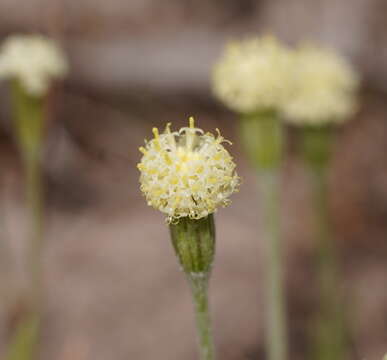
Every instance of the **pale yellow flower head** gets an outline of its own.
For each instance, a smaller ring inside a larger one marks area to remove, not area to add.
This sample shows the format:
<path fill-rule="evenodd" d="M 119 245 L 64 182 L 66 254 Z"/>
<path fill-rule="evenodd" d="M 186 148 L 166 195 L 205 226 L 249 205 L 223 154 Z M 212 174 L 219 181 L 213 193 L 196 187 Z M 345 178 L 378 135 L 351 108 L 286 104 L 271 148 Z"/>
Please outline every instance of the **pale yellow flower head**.
<path fill-rule="evenodd" d="M 292 52 L 273 37 L 269 36 L 259 38 L 253 38 L 238 42 L 234 42 L 229 44 L 219 62 L 215 65 L 213 75 L 213 91 L 216 97 L 232 110 L 243 113 L 248 113 L 269 108 L 278 109 L 286 99 L 289 93 L 290 75 L 290 69 L 292 62 Z"/>
<path fill-rule="evenodd" d="M 46 93 L 53 79 L 64 77 L 68 70 L 68 66 L 66 58 L 64 54 L 57 44 L 52 40 L 40 35 L 12 35 L 6 39 L 0 48 L 0 77 L 13 78 L 18 79 L 26 92 L 35 96 L 41 96 Z"/>
<path fill-rule="evenodd" d="M 330 123 L 340 123 L 345 121 L 356 109 L 356 102 L 354 94 L 359 82 L 357 75 L 348 62 L 332 50 L 311 46 L 302 46 L 297 52 L 295 57 L 293 86 L 292 95 L 284 105 L 283 110 L 285 117 L 289 122 L 300 125 L 320 125 Z"/>
<path fill-rule="evenodd" d="M 219 206 L 226 206 L 230 201 L 228 197 L 238 189 L 239 179 L 235 171 L 236 166 L 228 152 L 222 144 L 225 140 L 218 131 L 217 137 L 210 133 L 205 133 L 200 129 L 194 127 L 194 121 L 191 117 L 189 127 L 184 127 L 177 131 L 171 131 L 169 123 L 163 134 L 159 134 L 157 128 L 153 128 L 154 138 L 146 143 L 145 147 L 140 147 L 143 156 L 138 166 L 141 173 L 140 178 L 141 189 L 147 200 L 148 204 L 166 214 L 169 222 L 185 217 L 200 219 L 216 211 Z"/>

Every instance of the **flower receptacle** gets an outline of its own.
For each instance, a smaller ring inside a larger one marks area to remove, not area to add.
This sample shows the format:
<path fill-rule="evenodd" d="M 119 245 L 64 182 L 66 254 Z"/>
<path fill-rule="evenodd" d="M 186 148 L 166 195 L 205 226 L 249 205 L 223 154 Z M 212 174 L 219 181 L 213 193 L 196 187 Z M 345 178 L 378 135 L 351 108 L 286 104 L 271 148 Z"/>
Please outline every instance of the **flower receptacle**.
<path fill-rule="evenodd" d="M 215 253 L 215 230 L 213 214 L 211 214 L 206 217 L 199 219 L 191 219 L 187 217 L 180 218 L 177 223 L 173 223 L 169 225 L 173 247 L 184 272 L 191 277 L 195 277 L 207 274 L 211 271 Z"/>
<path fill-rule="evenodd" d="M 270 170 L 278 168 L 281 164 L 282 158 L 283 143 L 282 124 L 276 111 L 269 108 L 268 110 L 247 114 L 242 117 L 240 124 L 241 137 L 250 161 L 257 170 Z"/>

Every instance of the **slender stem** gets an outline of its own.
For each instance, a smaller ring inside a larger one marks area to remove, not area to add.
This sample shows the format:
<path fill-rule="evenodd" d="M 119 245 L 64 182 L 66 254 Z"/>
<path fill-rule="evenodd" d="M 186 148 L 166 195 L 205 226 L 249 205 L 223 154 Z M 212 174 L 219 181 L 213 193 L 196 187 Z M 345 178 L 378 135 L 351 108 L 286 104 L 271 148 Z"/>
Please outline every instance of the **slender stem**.
<path fill-rule="evenodd" d="M 41 259 L 43 243 L 43 202 L 42 195 L 41 172 L 39 158 L 30 158 L 25 161 L 26 177 L 26 198 L 30 213 L 30 227 L 31 235 L 28 254 L 28 262 L 27 266 L 30 273 L 31 289 L 31 303 L 33 307 L 39 307 L 42 289 L 42 264 Z"/>
<path fill-rule="evenodd" d="M 5 191 L 0 191 L 0 271 L 1 275 L 0 294 L 2 300 L 2 305 L 3 309 L 8 309 L 11 303 L 14 299 L 15 291 L 15 287 L 12 281 L 13 261 L 15 259 L 12 259 L 13 255 L 7 239 L 8 234 L 7 229 L 5 215 L 6 215 L 4 207 L 4 192 Z M 0 186 L 2 190 L 4 189 L 4 182 L 2 178 L 0 178 Z"/>
<path fill-rule="evenodd" d="M 7 314 L 14 304 L 17 294 L 16 288 L 12 274 L 13 266 L 12 252 L 7 241 L 7 231 L 4 207 L 5 207 L 4 190 L 5 189 L 4 184 L 3 177 L 0 177 L 0 285 L 1 313 Z M 7 329 L 6 328 L 6 321 L 0 322 L 0 359 L 5 355 L 3 343 Z"/>
<path fill-rule="evenodd" d="M 25 188 L 26 200 L 29 209 L 30 225 L 30 240 L 28 244 L 27 261 L 27 270 L 30 276 L 27 304 L 24 314 L 17 326 L 8 350 L 7 360 L 30 360 L 36 358 L 41 307 L 41 301 L 43 290 L 41 268 L 41 256 L 43 244 L 43 205 L 40 164 L 44 118 L 42 98 L 32 96 L 26 93 L 18 81 L 12 81 L 16 136 L 24 166 L 26 182 Z"/>
<path fill-rule="evenodd" d="M 319 286 L 319 299 L 320 309 L 315 319 L 313 335 L 314 339 L 313 358 L 317 360 L 346 360 L 347 352 L 346 347 L 347 343 L 346 338 L 345 313 L 343 307 L 336 248 L 331 226 L 331 220 L 329 214 L 329 198 L 328 179 L 333 138 L 333 129 L 324 126 L 323 128 L 310 128 L 304 129 L 303 142 L 305 160 L 310 174 L 315 223 L 315 236 L 317 243 L 317 274 Z"/>
<path fill-rule="evenodd" d="M 36 355 L 38 342 L 39 322 L 39 314 L 35 312 L 30 312 L 24 315 L 23 320 L 19 323 L 13 336 L 11 342 L 9 346 L 8 351 L 6 358 L 8 360 L 32 360 L 37 358 Z"/>
<path fill-rule="evenodd" d="M 286 324 L 283 272 L 283 265 L 281 249 L 279 215 L 279 179 L 278 172 L 274 170 L 269 172 L 259 173 L 259 181 L 262 198 L 262 202 L 265 234 L 264 238 L 266 259 L 265 284 L 266 288 L 265 293 L 266 299 L 267 347 L 268 359 L 273 360 L 285 360 L 287 357 L 287 343 Z"/>
<path fill-rule="evenodd" d="M 42 232 L 43 226 L 43 207 L 41 183 L 40 165 L 39 158 L 32 153 L 24 154 L 24 166 L 26 173 L 26 198 L 29 209 L 30 223 L 30 232 L 31 236 L 28 248 L 27 261 L 27 267 L 30 277 L 30 281 L 26 308 L 23 317 L 17 325 L 16 329 L 8 350 L 7 360 L 31 360 L 36 358 L 39 338 L 39 328 L 41 308 L 41 299 L 43 290 L 41 269 L 41 262 L 42 242 L 43 236 Z"/>
<path fill-rule="evenodd" d="M 249 159 L 257 171 L 258 179 L 262 200 L 263 223 L 266 265 L 265 273 L 266 321 L 266 348 L 268 360 L 287 360 L 287 332 L 283 274 L 283 264 L 281 252 L 282 246 L 280 235 L 280 221 L 279 200 L 281 169 L 283 146 L 283 133 L 282 124 L 277 112 L 273 109 L 267 109 L 254 113 L 244 115 L 241 121 L 241 136 Z"/>
<path fill-rule="evenodd" d="M 331 231 L 328 207 L 328 196 L 327 173 L 326 169 L 316 168 L 311 171 L 316 224 L 316 238 L 318 246 L 318 275 L 320 291 L 320 308 L 319 313 L 316 318 L 315 358 L 319 360 L 342 360 L 346 358 L 346 340 L 344 318 L 344 310 L 342 306 L 342 300 L 336 250 Z"/>
<path fill-rule="evenodd" d="M 196 320 L 199 341 L 200 357 L 201 360 L 215 360 L 215 355 L 211 325 L 208 301 L 208 275 L 189 275 L 187 277 L 192 291 Z"/>

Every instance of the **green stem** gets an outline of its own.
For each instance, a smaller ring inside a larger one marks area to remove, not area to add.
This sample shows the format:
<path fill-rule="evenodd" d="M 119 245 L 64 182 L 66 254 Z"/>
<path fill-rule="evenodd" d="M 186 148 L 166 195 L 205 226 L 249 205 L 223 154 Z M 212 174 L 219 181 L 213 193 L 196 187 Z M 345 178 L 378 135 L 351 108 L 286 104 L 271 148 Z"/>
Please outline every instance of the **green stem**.
<path fill-rule="evenodd" d="M 331 147 L 333 139 L 333 129 L 329 128 L 304 129 L 303 142 L 305 160 L 309 170 L 312 188 L 312 196 L 315 218 L 315 236 L 317 243 L 317 266 L 319 289 L 319 298 L 320 308 L 315 320 L 313 358 L 317 360 L 345 360 L 347 355 L 346 346 L 346 340 L 345 317 L 340 286 L 338 265 L 336 249 L 331 227 L 328 199 L 329 199 L 328 178 L 331 154 Z"/>
<path fill-rule="evenodd" d="M 30 273 L 31 289 L 31 303 L 33 303 L 33 307 L 39 308 L 42 286 L 42 263 L 41 259 L 43 246 L 43 205 L 40 162 L 38 158 L 25 160 L 26 178 L 26 197 L 30 215 L 30 226 L 31 236 L 29 245 L 28 260 L 27 266 Z"/>
<path fill-rule="evenodd" d="M 245 115 L 241 120 L 241 137 L 250 161 L 257 171 L 258 179 L 262 201 L 263 222 L 266 265 L 265 273 L 266 337 L 267 356 L 269 360 L 287 360 L 287 346 L 288 342 L 287 337 L 285 299 L 284 295 L 283 264 L 281 251 L 282 247 L 280 235 L 280 214 L 279 205 L 280 181 L 283 147 L 283 132 L 281 120 L 275 110 L 271 109 Z"/>
<path fill-rule="evenodd" d="M 179 219 L 178 223 L 170 225 L 170 231 L 172 243 L 177 256 L 191 288 L 195 311 L 197 330 L 199 340 L 200 360 L 214 360 L 215 356 L 209 311 L 208 298 L 208 285 L 215 252 L 215 229 L 213 215 L 211 214 L 204 218 L 197 220 L 187 218 L 187 217 Z"/>
<path fill-rule="evenodd" d="M 273 360 L 283 360 L 287 358 L 287 341 L 286 326 L 285 305 L 283 272 L 282 247 L 280 236 L 279 209 L 279 175 L 276 170 L 271 172 L 259 173 L 259 180 L 261 192 L 264 223 L 264 239 L 266 259 L 265 284 L 266 288 L 265 291 L 266 301 L 267 345 L 268 359 Z"/>
<path fill-rule="evenodd" d="M 200 357 L 201 360 L 215 360 L 215 355 L 211 325 L 208 301 L 208 275 L 190 275 L 187 276 L 192 292 L 195 309 L 196 322 L 199 341 Z"/>
<path fill-rule="evenodd" d="M 6 358 L 8 360 L 29 360 L 36 359 L 37 347 L 38 343 L 39 323 L 39 315 L 35 312 L 30 312 L 25 314 L 22 320 L 17 326 L 11 342 L 9 346 L 8 351 Z"/>
<path fill-rule="evenodd" d="M 283 143 L 283 131 L 281 122 L 276 111 L 268 108 L 267 110 L 249 114 L 244 114 L 240 122 L 240 132 L 243 144 L 250 161 L 255 168 L 260 171 L 267 170 L 271 170 L 280 167 L 282 161 Z"/>
<path fill-rule="evenodd" d="M 44 115 L 43 110 L 43 99 L 29 95 L 24 90 L 21 84 L 17 81 L 12 82 L 16 136 L 24 166 L 26 181 L 26 201 L 29 209 L 30 225 L 30 240 L 28 244 L 27 263 L 27 269 L 30 275 L 27 305 L 24 315 L 17 326 L 9 347 L 7 360 L 30 360 L 35 358 L 37 350 L 41 300 L 43 290 L 41 268 L 41 256 L 43 244 L 43 206 L 40 163 L 41 155 Z"/>
<path fill-rule="evenodd" d="M 13 262 L 11 249 L 7 240 L 7 230 L 5 218 L 4 200 L 2 191 L 0 194 L 0 259 L 0 282 L 1 280 L 0 288 L 0 295 L 2 300 L 2 304 L 3 308 L 8 309 L 13 301 L 16 299 L 14 297 L 15 293 L 15 287 L 12 281 Z M 0 181 L 0 187 L 4 190 L 3 182 L 4 181 Z"/>

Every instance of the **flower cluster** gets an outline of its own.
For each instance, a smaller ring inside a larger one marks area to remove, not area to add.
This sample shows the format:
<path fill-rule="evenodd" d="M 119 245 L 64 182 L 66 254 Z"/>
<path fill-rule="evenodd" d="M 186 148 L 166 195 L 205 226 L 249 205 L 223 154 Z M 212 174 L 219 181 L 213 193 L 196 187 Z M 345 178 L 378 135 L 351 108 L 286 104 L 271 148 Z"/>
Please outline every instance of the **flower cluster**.
<path fill-rule="evenodd" d="M 217 137 L 209 133 L 205 133 L 200 129 L 194 127 L 194 120 L 190 117 L 190 126 L 182 128 L 178 131 L 171 131 L 169 123 L 163 134 L 159 134 L 157 128 L 153 128 L 154 138 L 139 149 L 144 154 L 138 166 L 141 173 L 140 179 L 141 189 L 145 196 L 149 205 L 165 213 L 169 222 L 182 217 L 188 217 L 194 219 L 200 219 L 216 211 L 219 206 L 225 206 L 231 201 L 227 198 L 238 189 L 239 179 L 235 171 L 235 165 L 230 155 L 222 144 L 225 140 L 218 131 Z"/>
<path fill-rule="evenodd" d="M 21 84 L 27 93 L 34 96 L 42 96 L 47 92 L 51 79 L 63 77 L 68 72 L 68 65 L 65 57 L 62 51 L 54 41 L 40 35 L 13 35 L 6 39 L 0 49 L 0 77 L 8 77 L 17 79 Z"/>
<path fill-rule="evenodd" d="M 342 122 L 356 110 L 356 103 L 354 94 L 360 82 L 356 73 L 343 57 L 331 50 L 315 46 L 302 46 L 296 50 L 290 50 L 271 37 L 263 37 L 250 39 L 229 44 L 221 60 L 215 65 L 213 75 L 213 92 L 226 106 L 238 112 L 245 113 L 251 113 L 268 109 L 274 109 L 283 115 L 290 123 L 302 125 L 320 125 L 334 122 L 338 123 Z"/>
<path fill-rule="evenodd" d="M 288 97 L 289 93 L 289 86 L 292 61 L 292 53 L 283 45 L 278 42 L 274 37 L 268 36 L 265 37 L 248 39 L 244 41 L 230 43 L 223 56 L 214 68 L 213 79 L 213 90 L 215 95 L 231 109 L 238 112 L 247 113 L 267 108 L 271 108 L 278 109 Z"/>
<path fill-rule="evenodd" d="M 292 123 L 302 125 L 321 125 L 333 122 L 339 123 L 342 122 L 354 112 L 356 105 L 354 94 L 359 82 L 356 73 L 344 59 L 334 52 L 328 49 L 309 46 L 302 46 L 296 53 L 293 73 L 292 90 L 291 95 L 282 108 L 285 118 Z"/>

